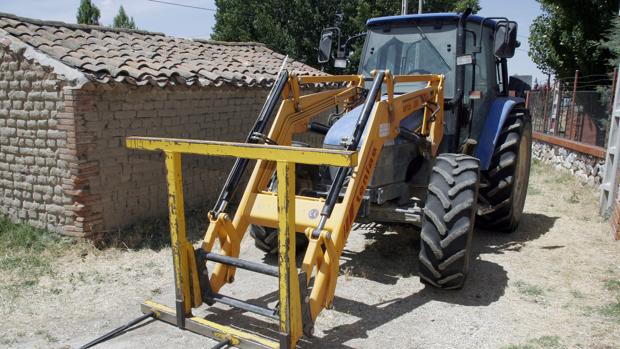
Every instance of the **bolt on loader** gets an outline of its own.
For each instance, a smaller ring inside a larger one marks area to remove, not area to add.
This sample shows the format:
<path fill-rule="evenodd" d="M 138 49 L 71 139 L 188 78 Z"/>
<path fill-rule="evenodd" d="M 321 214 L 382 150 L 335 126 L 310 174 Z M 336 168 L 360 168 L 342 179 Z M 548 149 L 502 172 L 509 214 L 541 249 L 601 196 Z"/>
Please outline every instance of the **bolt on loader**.
<path fill-rule="evenodd" d="M 128 137 L 128 148 L 165 152 L 176 302 L 173 308 L 146 300 L 141 306 L 146 317 L 152 317 L 219 340 L 218 347 L 294 348 L 302 336 L 312 336 L 315 320 L 323 309 L 332 307 L 339 271 L 339 260 L 355 221 L 365 221 L 410 224 L 412 234 L 420 232 L 419 277 L 430 288 L 461 289 L 467 277 L 473 226 L 505 233 L 516 229 L 523 211 L 530 168 L 531 122 L 523 99 L 509 96 L 507 59 L 512 57 L 518 44 L 516 38 L 517 24 L 505 18 L 482 18 L 467 11 L 461 14 L 447 13 L 382 17 L 368 20 L 364 43 L 357 75 L 323 76 L 294 76 L 282 68 L 245 143 L 139 137 Z M 181 154 L 236 157 L 236 161 L 212 210 L 208 213 L 209 224 L 203 241 L 196 247 L 186 238 L 181 167 Z M 278 338 L 268 338 L 192 314 L 193 309 L 218 303 L 278 321 Z M 274 309 L 224 295 L 228 284 L 234 283 L 237 267 L 277 278 L 279 299 Z M 338 26 L 322 30 L 319 46 L 319 63 L 334 61 L 336 67 L 346 67 L 353 37 L 342 43 Z M 254 238 L 257 248 L 278 255 L 277 267 L 240 258 L 240 245 L 247 232 Z M 239 202 L 233 211 L 231 202 L 251 161 L 257 160 Z M 323 139 L 320 148 L 298 142 L 300 135 L 310 132 Z M 303 86 L 326 86 L 320 93 L 302 94 Z M 300 269 L 296 264 L 296 252 L 304 253 Z M 318 120 L 333 110 L 325 123 Z"/>

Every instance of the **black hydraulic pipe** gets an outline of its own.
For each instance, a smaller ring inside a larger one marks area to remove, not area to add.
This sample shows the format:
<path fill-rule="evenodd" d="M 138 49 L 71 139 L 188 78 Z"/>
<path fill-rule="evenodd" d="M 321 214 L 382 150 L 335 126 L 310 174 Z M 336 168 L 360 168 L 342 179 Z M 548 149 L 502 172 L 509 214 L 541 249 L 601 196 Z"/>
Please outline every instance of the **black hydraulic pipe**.
<path fill-rule="evenodd" d="M 79 349 L 87 349 L 104 342 L 115 337 L 119 335 L 123 332 L 127 330 L 141 322 L 149 318 L 154 316 L 156 314 L 153 312 L 149 312 L 137 318 L 122 326 L 117 328 L 90 342 L 80 347 Z"/>
<path fill-rule="evenodd" d="M 230 339 L 224 339 L 214 346 L 213 345 L 212 349 L 220 349 L 231 345 L 232 344 Z"/>
<path fill-rule="evenodd" d="M 211 297 L 213 301 L 231 306 L 232 307 L 240 309 L 247 311 L 273 319 L 279 319 L 279 317 L 274 310 L 267 308 L 255 305 L 235 298 L 223 295 L 217 293 L 213 293 Z"/>
<path fill-rule="evenodd" d="M 286 58 L 281 69 L 254 125 L 246 139 L 246 143 L 252 143 L 252 134 L 257 133 L 264 133 L 264 132 L 275 109 L 288 79 L 288 72 L 285 68 Z M 248 159 L 237 158 L 235 162 L 211 213 L 215 217 L 225 210 L 228 203 L 232 198 L 238 186 L 242 176 L 249 162 Z"/>
<path fill-rule="evenodd" d="M 357 122 L 352 139 L 345 149 L 351 151 L 355 151 L 358 147 L 380 90 L 384 79 L 385 73 L 384 71 L 379 71 L 376 75 Z M 313 233 L 315 237 L 319 235 L 325 223 L 326 219 L 330 217 L 337 200 L 339 196 L 345 180 L 350 168 L 340 167 L 331 186 L 321 213 L 321 219 L 318 226 Z"/>
<path fill-rule="evenodd" d="M 379 71 L 375 78 L 372 86 L 366 100 L 360 116 L 357 121 L 356 127 L 353 136 L 352 142 L 348 145 L 347 150 L 351 151 L 355 151 L 359 145 L 362 136 L 378 95 L 381 89 L 385 75 L 385 71 Z"/>
<path fill-rule="evenodd" d="M 320 134 L 325 135 L 327 134 L 330 128 L 330 127 L 321 123 L 313 121 L 309 125 L 309 130 L 316 133 Z"/>
<path fill-rule="evenodd" d="M 274 266 L 249 261 L 237 258 L 226 256 L 220 254 L 208 252 L 204 254 L 206 259 L 211 261 L 236 267 L 276 277 L 280 276 L 279 275 L 279 268 Z"/>

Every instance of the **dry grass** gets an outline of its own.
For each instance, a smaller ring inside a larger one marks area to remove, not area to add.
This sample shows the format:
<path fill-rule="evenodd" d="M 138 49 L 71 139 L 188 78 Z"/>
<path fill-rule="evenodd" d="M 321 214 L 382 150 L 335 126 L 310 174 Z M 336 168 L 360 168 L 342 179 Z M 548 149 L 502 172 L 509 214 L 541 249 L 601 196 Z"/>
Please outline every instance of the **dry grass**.
<path fill-rule="evenodd" d="M 518 345 L 512 345 L 504 347 L 503 349 L 558 349 L 567 348 L 563 345 L 562 345 L 560 337 L 556 336 L 544 336 L 527 341 L 527 343 Z"/>
<path fill-rule="evenodd" d="M 471 269 L 467 286 L 461 291 L 443 292 L 421 286 L 416 271 L 415 258 L 418 252 L 412 230 L 407 228 L 397 234 L 370 227 L 359 227 L 351 234 L 343 256 L 334 309 L 322 312 L 316 324 L 316 337 L 308 347 L 400 347 L 407 342 L 410 347 L 433 348 L 503 348 L 507 349 L 614 348 L 620 341 L 620 245 L 610 240 L 608 223 L 597 214 L 598 195 L 593 188 L 580 185 L 578 180 L 536 162 L 533 166 L 525 217 L 518 232 L 510 235 L 476 231 Z M 86 243 L 66 241 L 52 234 L 2 222 L 0 240 L 0 285 L 15 285 L 10 299 L 6 289 L 0 289 L 0 314 L 8 325 L 0 327 L 0 347 L 25 348 L 54 348 L 79 347 L 93 338 L 139 315 L 138 303 L 150 297 L 165 304 L 174 304 L 174 290 L 166 220 L 139 223 L 96 247 Z M 129 333 L 107 344 L 110 348 L 146 347 L 154 343 L 163 348 L 206 346 L 213 343 L 170 326 L 154 324 Z M 225 287 L 226 293 L 241 299 L 258 299 L 266 288 L 273 289 L 264 279 L 240 272 L 237 283 Z M 198 239 L 204 230 L 203 209 L 194 218 L 188 217 L 191 235 Z M 256 261 L 265 261 L 250 241 L 243 241 L 242 250 L 243 257 Z M 223 312 L 220 320 L 238 322 L 242 314 Z"/>

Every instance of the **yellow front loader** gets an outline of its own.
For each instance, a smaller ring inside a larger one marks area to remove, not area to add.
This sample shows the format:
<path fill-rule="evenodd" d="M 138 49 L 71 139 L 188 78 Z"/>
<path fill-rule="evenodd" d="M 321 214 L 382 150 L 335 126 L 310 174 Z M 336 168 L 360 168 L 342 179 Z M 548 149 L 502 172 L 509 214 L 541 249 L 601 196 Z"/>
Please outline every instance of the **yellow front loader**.
<path fill-rule="evenodd" d="M 429 156 L 435 156 L 443 133 L 443 75 L 392 76 L 388 71 L 374 71 L 372 86 L 364 90 L 364 77 L 355 75 L 315 77 L 289 75 L 284 69 L 280 74 L 247 143 L 230 143 L 193 140 L 129 137 L 126 144 L 129 148 L 164 152 L 166 157 L 171 237 L 175 272 L 176 302 L 174 309 L 148 301 L 142 304 L 143 312 L 184 329 L 210 336 L 224 344 L 245 347 L 293 348 L 303 335 L 311 336 L 316 318 L 323 309 L 332 307 L 339 270 L 339 260 L 385 142 L 395 139 L 404 131 L 399 128 L 401 120 L 419 110 L 423 118 L 418 128 L 409 132 L 420 139 L 421 146 L 425 145 Z M 186 238 L 185 230 L 181 166 L 181 154 L 236 157 L 237 161 L 214 210 L 209 213 L 209 225 L 202 244 L 196 248 Z M 315 118 L 336 107 L 346 111 L 359 104 L 363 106 L 352 137 L 343 144 L 344 151 L 290 146 L 295 135 L 306 132 Z M 280 338 L 276 341 L 192 316 L 192 308 L 221 303 L 279 321 Z M 226 296 L 221 291 L 234 280 L 236 267 L 276 277 L 279 281 L 279 302 L 276 309 L 269 309 Z M 250 224 L 278 228 L 278 268 L 240 259 L 240 245 Z M 329 192 L 323 197 L 310 197 L 295 194 L 295 164 L 332 166 L 338 168 Z M 258 160 L 234 215 L 225 211 L 248 160 Z M 309 242 L 300 269 L 296 268 L 296 232 L 304 233 Z M 395 95 L 394 85 L 421 82 L 427 85 L 415 92 Z M 267 135 L 260 132 L 274 102 L 282 100 Z M 302 86 L 309 85 L 341 86 L 313 94 L 301 95 Z M 278 190 L 270 190 L 268 186 L 275 170 Z M 213 262 L 213 268 L 207 268 L 207 261 Z"/>

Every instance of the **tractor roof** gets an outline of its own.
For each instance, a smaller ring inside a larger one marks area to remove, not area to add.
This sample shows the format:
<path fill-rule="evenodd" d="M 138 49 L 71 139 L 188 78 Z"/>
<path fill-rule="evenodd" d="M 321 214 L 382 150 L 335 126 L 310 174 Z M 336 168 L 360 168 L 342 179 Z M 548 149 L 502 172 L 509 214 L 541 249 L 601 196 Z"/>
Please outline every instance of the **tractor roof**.
<path fill-rule="evenodd" d="M 412 23 L 435 22 L 439 21 L 452 22 L 452 21 L 457 22 L 459 19 L 461 14 L 457 13 L 427 13 L 423 14 L 400 15 L 372 18 L 367 21 L 367 26 L 372 26 L 385 24 L 404 23 Z M 485 18 L 477 15 L 470 15 L 467 19 L 468 22 L 472 22 L 480 24 Z M 483 22 L 490 27 L 495 27 L 496 21 L 494 20 L 487 20 Z"/>

